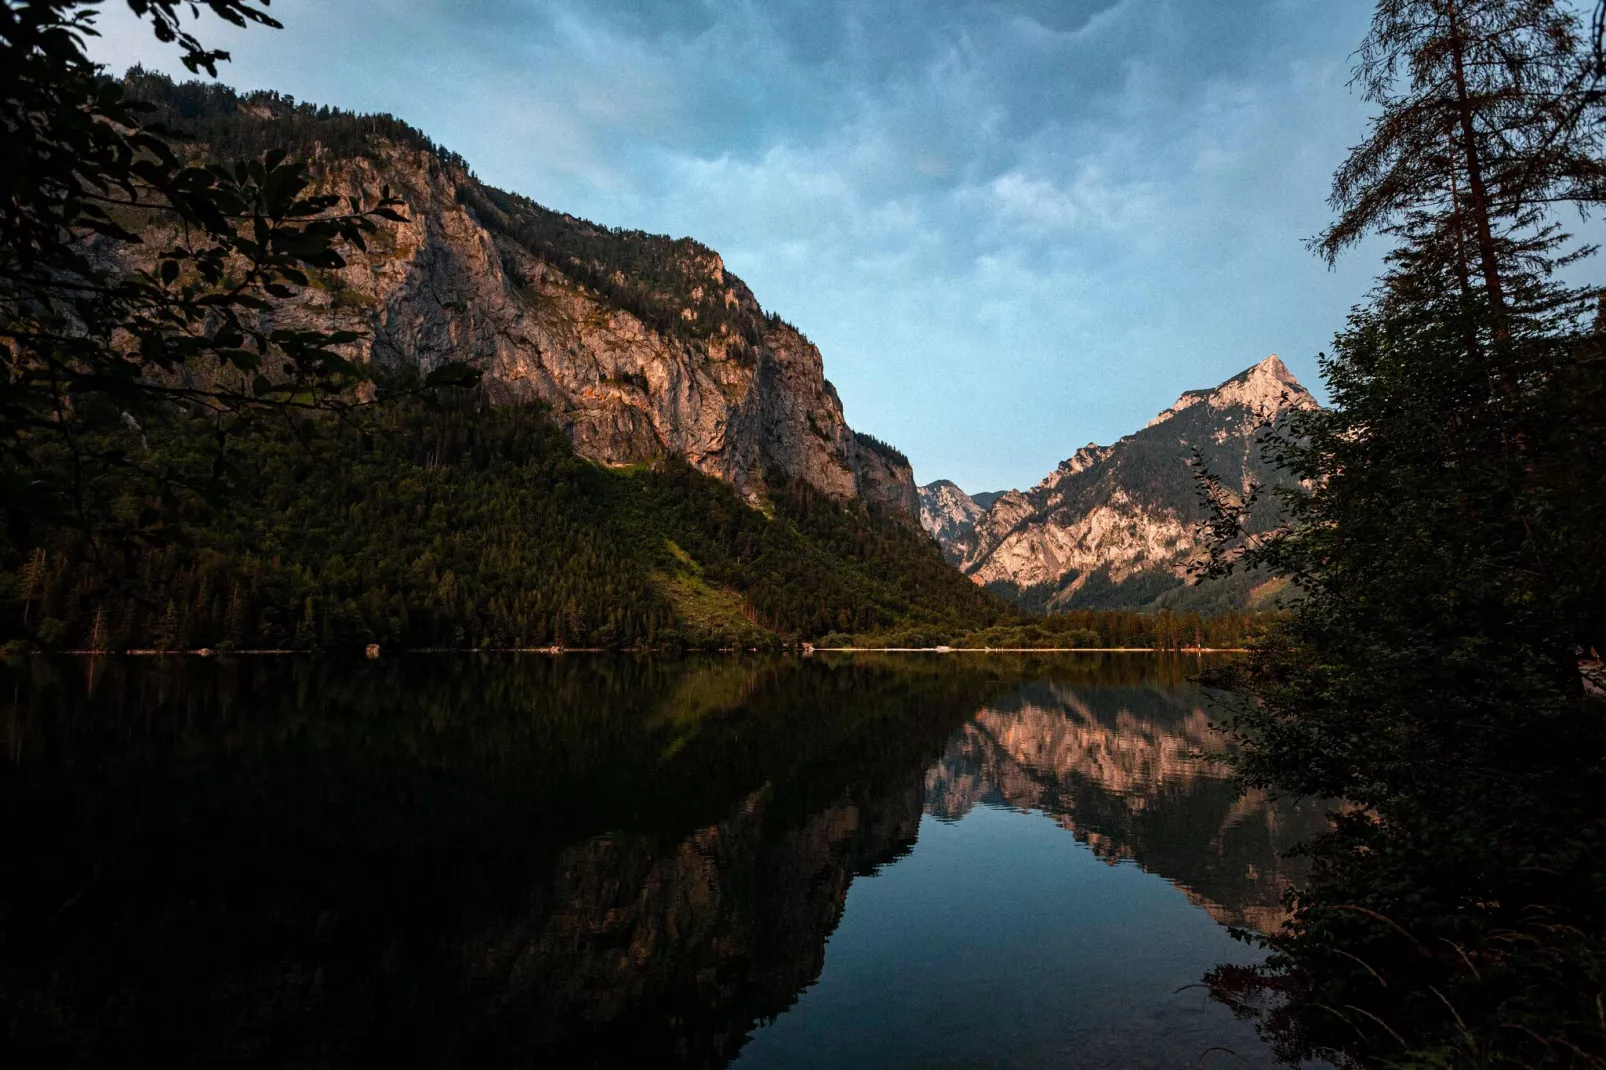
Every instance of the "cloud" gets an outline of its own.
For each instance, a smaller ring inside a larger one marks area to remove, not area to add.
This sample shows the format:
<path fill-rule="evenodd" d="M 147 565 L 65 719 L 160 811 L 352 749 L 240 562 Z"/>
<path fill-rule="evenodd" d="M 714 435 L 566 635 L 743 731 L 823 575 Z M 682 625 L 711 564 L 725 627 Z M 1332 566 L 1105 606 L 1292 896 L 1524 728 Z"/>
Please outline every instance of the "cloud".
<path fill-rule="evenodd" d="M 1137 429 L 1185 388 L 1211 385 L 1275 350 L 1310 381 L 1316 354 L 1362 293 L 1375 262 L 1364 253 L 1329 274 L 1300 243 L 1324 224 L 1327 176 L 1362 129 L 1364 110 L 1345 88 L 1345 65 L 1371 11 L 1367 0 L 278 0 L 285 32 L 209 33 L 236 53 L 225 79 L 348 107 L 394 112 L 467 157 L 484 179 L 601 222 L 696 237 L 719 250 L 762 300 L 819 342 L 853 423 L 905 448 L 922 479 L 949 477 L 971 489 L 1031 484 L 1077 446 Z M 111 8 L 99 54 L 116 65 L 164 54 Z"/>

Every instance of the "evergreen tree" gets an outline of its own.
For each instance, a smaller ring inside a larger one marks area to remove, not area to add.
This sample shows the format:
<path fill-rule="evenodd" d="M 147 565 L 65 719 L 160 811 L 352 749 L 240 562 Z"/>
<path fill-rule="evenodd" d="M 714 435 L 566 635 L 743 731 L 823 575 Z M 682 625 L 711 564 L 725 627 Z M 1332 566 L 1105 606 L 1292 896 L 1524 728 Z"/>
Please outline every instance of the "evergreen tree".
<path fill-rule="evenodd" d="M 1554 246 L 1555 231 L 1548 212 L 1555 202 L 1594 203 L 1606 198 L 1606 166 L 1600 159 L 1602 131 L 1587 49 L 1574 11 L 1551 0 L 1382 0 L 1360 52 L 1353 82 L 1381 110 L 1366 141 L 1354 148 L 1335 176 L 1331 202 L 1339 217 L 1313 244 L 1329 262 L 1370 231 L 1407 236 L 1415 258 L 1431 258 L 1435 269 L 1450 268 L 1464 297 L 1481 286 L 1491 320 L 1500 321 L 1512 299 L 1510 274 L 1543 272 L 1553 266 L 1540 258 Z"/>
<path fill-rule="evenodd" d="M 1212 978 L 1217 994 L 1234 1002 L 1272 990 L 1284 1001 L 1266 1022 L 1286 1054 L 1337 1053 L 1366 1065 L 1457 1066 L 1606 1065 L 1606 776 L 1606 710 L 1588 692 L 1580 647 L 1600 646 L 1606 521 L 1606 387 L 1603 339 L 1587 315 L 1597 293 L 1559 285 L 1556 265 L 1578 259 L 1551 214 L 1554 202 L 1599 199 L 1599 117 L 1584 96 L 1590 58 L 1571 8 L 1542 0 L 1383 0 L 1360 58 L 1358 80 L 1383 110 L 1334 181 L 1339 220 L 1317 244 L 1329 256 L 1373 229 L 1399 241 L 1370 306 L 1357 310 L 1324 366 L 1333 408 L 1299 415 L 1267 445 L 1302 485 L 1284 496 L 1292 522 L 1269 537 L 1246 537 L 1227 508 L 1222 529 L 1241 536 L 1218 547 L 1218 572 L 1240 559 L 1291 577 L 1302 594 L 1290 618 L 1229 681 L 1247 695 L 1227 723 L 1241 744 L 1238 766 L 1250 785 L 1347 801 L 1333 832 L 1311 846 L 1314 868 L 1265 970 L 1221 969 Z"/>

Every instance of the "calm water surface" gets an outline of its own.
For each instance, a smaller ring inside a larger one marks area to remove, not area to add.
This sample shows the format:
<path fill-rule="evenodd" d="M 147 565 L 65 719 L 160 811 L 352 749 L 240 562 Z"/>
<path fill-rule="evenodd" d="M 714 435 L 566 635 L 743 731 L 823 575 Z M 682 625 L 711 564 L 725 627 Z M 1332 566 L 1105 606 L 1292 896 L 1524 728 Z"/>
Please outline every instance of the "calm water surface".
<path fill-rule="evenodd" d="M 1255 958 L 1225 927 L 1272 927 L 1290 868 L 1279 852 L 1320 826 L 1320 810 L 1239 796 L 1219 768 L 1190 756 L 1214 746 L 1195 662 L 1110 654 L 1045 657 L 835 656 L 761 661 L 515 656 L 407 658 L 357 663 L 311 659 L 33 660 L 0 668 L 8 870 L 0 895 L 5 1066 L 325 1066 L 1164 1067 L 1274 1065 L 1251 1028 L 1192 986 L 1211 965 Z"/>

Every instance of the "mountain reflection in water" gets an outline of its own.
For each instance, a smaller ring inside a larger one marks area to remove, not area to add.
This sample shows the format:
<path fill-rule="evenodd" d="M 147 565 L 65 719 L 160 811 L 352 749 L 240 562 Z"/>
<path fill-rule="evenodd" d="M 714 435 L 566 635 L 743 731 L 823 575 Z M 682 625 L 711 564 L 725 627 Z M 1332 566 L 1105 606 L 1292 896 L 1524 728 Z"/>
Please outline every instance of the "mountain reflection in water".
<path fill-rule="evenodd" d="M 925 821 L 959 822 L 977 806 L 1041 811 L 1107 862 L 1129 861 L 1176 886 L 1219 921 L 1272 926 L 1288 872 L 1277 851 L 1317 825 L 1320 813 L 1238 796 L 1219 770 L 1188 756 L 1213 745 L 1188 662 L 1140 657 L 824 657 L 781 661 L 508 656 L 413 658 L 354 664 L 308 659 L 34 660 L 0 669 L 11 877 L 1 895 L 6 1065 L 214 1065 L 339 1066 L 387 1060 L 405 1065 L 727 1065 L 747 1045 L 774 1065 L 802 1058 L 786 1038 L 787 1011 L 812 984 L 825 992 L 851 886 L 875 887 L 924 849 Z M 1162 1057 L 1193 1067 L 1202 1052 L 1196 1033 L 1170 1037 L 1164 1009 L 1140 1023 Z M 1194 998 L 1194 1026 L 1245 1042 L 1242 1023 Z M 1015 1037 L 1001 1017 L 984 1041 L 1005 1065 Z M 1133 925 L 1111 937 L 1133 948 L 1162 939 Z M 932 891 L 962 862 L 918 878 Z M 1119 952 L 1100 959 L 1113 977 L 1126 968 Z"/>
<path fill-rule="evenodd" d="M 1270 805 L 1261 791 L 1239 793 L 1218 764 L 1200 758 L 1221 748 L 1195 688 L 1178 685 L 1081 687 L 1043 681 L 1024 686 L 1004 701 L 988 704 L 958 732 L 941 760 L 927 774 L 927 812 L 939 817 L 958 820 L 979 802 L 1043 811 L 1108 861 L 1130 860 L 1171 881 L 1221 923 L 1265 931 L 1280 926 L 1284 912 L 1279 900 L 1292 875 L 1285 851 L 1326 826 L 1321 806 L 1311 803 Z"/>

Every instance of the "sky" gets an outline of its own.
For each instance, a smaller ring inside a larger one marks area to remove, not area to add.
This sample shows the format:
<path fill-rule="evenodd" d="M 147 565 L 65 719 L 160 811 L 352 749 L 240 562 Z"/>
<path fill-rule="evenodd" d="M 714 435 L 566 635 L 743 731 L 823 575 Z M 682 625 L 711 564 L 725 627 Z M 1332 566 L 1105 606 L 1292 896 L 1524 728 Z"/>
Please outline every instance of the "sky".
<path fill-rule="evenodd" d="M 1364 133 L 1369 108 L 1348 85 L 1350 60 L 1371 15 L 1371 0 L 275 0 L 269 10 L 286 28 L 236 31 L 206 15 L 194 29 L 206 44 L 233 52 L 219 79 L 242 89 L 272 88 L 312 102 L 398 116 L 465 157 L 483 181 L 604 224 L 695 238 L 716 250 L 759 298 L 818 344 L 851 424 L 905 450 L 921 483 L 947 477 L 971 492 L 1033 485 L 1080 446 L 1131 434 L 1185 390 L 1212 386 L 1275 352 L 1321 397 L 1316 360 L 1380 268 L 1376 245 L 1363 246 L 1331 270 L 1304 246 L 1331 219 L 1326 199 L 1332 171 Z M 90 54 L 117 72 L 136 62 L 186 78 L 172 47 L 159 44 L 117 3 L 107 4 Z"/>

